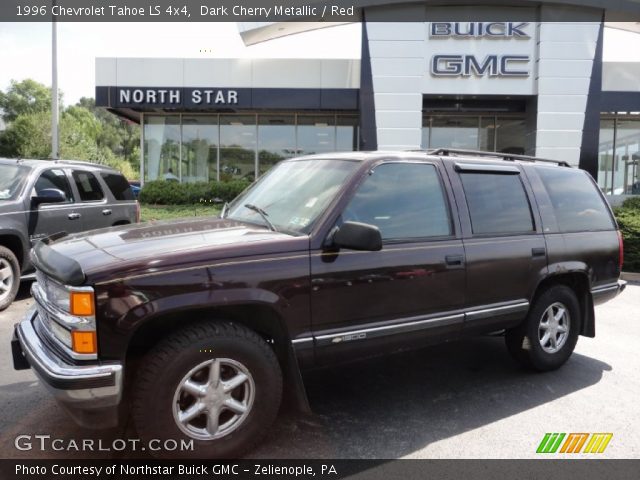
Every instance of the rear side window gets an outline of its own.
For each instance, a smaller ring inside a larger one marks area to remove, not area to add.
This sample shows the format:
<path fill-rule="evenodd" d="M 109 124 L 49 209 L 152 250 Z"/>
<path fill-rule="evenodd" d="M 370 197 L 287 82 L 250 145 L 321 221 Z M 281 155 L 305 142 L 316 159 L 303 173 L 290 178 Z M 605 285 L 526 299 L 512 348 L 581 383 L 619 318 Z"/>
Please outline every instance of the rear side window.
<path fill-rule="evenodd" d="M 497 234 L 497 235 L 530 233 L 535 230 L 530 207 L 522 182 L 517 174 L 475 173 L 461 173 L 461 178 L 471 219 L 473 233 L 479 235 Z"/>
<path fill-rule="evenodd" d="M 601 197 L 594 182 L 582 171 L 565 168 L 538 168 L 537 172 L 541 178 L 552 203 L 560 232 L 566 233 L 571 232 L 605 230 L 610 230 L 616 228 L 605 202 Z"/>
<path fill-rule="evenodd" d="M 43 172 L 35 183 L 33 195 L 39 196 L 44 189 L 56 189 L 60 190 L 65 194 L 66 202 L 73 202 L 73 197 L 67 176 L 64 170 L 60 169 L 51 169 Z"/>
<path fill-rule="evenodd" d="M 81 201 L 96 201 L 101 200 L 105 197 L 98 181 L 92 173 L 83 171 L 74 171 L 73 174 L 74 181 L 80 195 Z"/>
<path fill-rule="evenodd" d="M 116 200 L 122 201 L 127 200 L 134 200 L 133 194 L 129 184 L 123 176 L 121 175 L 110 173 L 100 173 L 103 179 Z"/>
<path fill-rule="evenodd" d="M 343 213 L 342 217 L 343 221 L 357 221 L 377 226 L 380 230 L 383 239 L 396 240 L 447 236 L 451 235 L 451 225 L 446 202 L 438 174 L 434 165 L 411 163 L 388 163 L 376 167 L 360 186 L 350 203 Z"/>

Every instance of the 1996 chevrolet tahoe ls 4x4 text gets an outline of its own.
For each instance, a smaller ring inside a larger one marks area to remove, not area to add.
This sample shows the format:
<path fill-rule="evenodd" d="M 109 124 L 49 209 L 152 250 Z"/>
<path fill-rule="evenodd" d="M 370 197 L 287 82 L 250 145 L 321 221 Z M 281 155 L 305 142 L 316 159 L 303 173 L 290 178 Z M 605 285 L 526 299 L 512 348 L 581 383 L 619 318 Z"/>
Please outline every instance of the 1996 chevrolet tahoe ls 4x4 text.
<path fill-rule="evenodd" d="M 220 217 L 110 228 L 38 243 L 32 253 L 38 279 L 32 289 L 37 305 L 16 328 L 13 346 L 15 368 L 32 368 L 80 424 L 109 426 L 131 414 L 140 439 L 194 439 L 196 456 L 226 457 L 238 455 L 259 440 L 275 419 L 284 394 L 301 407 L 307 406 L 301 371 L 310 367 L 503 330 L 509 352 L 525 366 L 542 371 L 556 369 L 568 360 L 580 335 L 595 336 L 594 304 L 611 299 L 621 291 L 622 240 L 607 202 L 588 173 L 561 163 L 516 156 L 444 149 L 426 152 L 327 154 L 282 161 L 225 209 Z"/>

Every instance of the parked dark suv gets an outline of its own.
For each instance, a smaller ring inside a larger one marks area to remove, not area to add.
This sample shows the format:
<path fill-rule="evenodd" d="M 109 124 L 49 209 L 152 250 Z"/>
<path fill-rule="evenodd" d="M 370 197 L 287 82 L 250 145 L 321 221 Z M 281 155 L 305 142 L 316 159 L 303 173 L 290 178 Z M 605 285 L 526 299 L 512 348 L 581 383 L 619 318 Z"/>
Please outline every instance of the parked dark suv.
<path fill-rule="evenodd" d="M 82 162 L 34 160 L 18 160 L 0 159 L 0 311 L 9 306 L 17 293 L 21 276 L 33 270 L 29 258 L 29 250 L 36 241 L 59 232 L 73 233 L 110 226 L 128 224 L 137 221 L 139 211 L 127 181 L 119 172 L 108 167 Z"/>
<path fill-rule="evenodd" d="M 504 330 L 508 350 L 521 363 L 540 372 L 555 369 L 566 363 L 580 335 L 595 336 L 594 304 L 614 298 L 621 290 L 622 239 L 606 200 L 589 174 L 565 164 L 512 155 L 441 150 L 426 152 L 325 154 L 283 161 L 242 194 L 218 217 L 132 226 L 38 243 L 32 252 L 38 280 L 33 289 L 36 305 L 16 328 L 13 346 L 15 368 L 32 368 L 77 421 L 86 426 L 110 426 L 131 414 L 141 439 L 194 439 L 196 455 L 226 457 L 239 454 L 262 437 L 276 417 L 284 393 L 293 405 L 308 408 L 301 372 L 308 368 Z"/>

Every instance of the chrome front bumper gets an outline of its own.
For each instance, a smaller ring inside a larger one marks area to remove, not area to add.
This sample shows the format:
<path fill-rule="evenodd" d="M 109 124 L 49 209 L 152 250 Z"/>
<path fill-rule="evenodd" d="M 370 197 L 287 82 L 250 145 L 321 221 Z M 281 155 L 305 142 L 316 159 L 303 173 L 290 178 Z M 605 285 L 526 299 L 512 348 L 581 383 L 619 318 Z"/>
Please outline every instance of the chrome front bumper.
<path fill-rule="evenodd" d="M 12 349 L 14 357 L 14 368 L 23 369 L 26 361 L 47 388 L 61 405 L 66 408 L 80 425 L 96 428 L 116 426 L 118 406 L 121 402 L 123 386 L 123 367 L 120 363 L 98 364 L 74 364 L 66 361 L 44 342 L 37 334 L 33 324 L 37 319 L 38 312 L 33 309 L 28 312 L 23 320 L 15 326 Z"/>

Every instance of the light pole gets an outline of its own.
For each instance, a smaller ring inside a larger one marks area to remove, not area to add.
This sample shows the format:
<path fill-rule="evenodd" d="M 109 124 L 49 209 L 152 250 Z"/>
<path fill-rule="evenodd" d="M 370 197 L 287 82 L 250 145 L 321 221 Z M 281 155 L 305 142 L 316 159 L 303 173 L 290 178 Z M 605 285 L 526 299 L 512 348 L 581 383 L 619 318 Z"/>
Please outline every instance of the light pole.
<path fill-rule="evenodd" d="M 57 23 L 52 11 L 52 93 L 52 122 L 51 126 L 52 136 L 52 147 L 51 158 L 56 161 L 59 157 L 59 136 L 58 129 L 59 113 L 58 90 L 57 65 Z M 55 0 L 52 0 L 52 10 L 55 5 Z"/>

